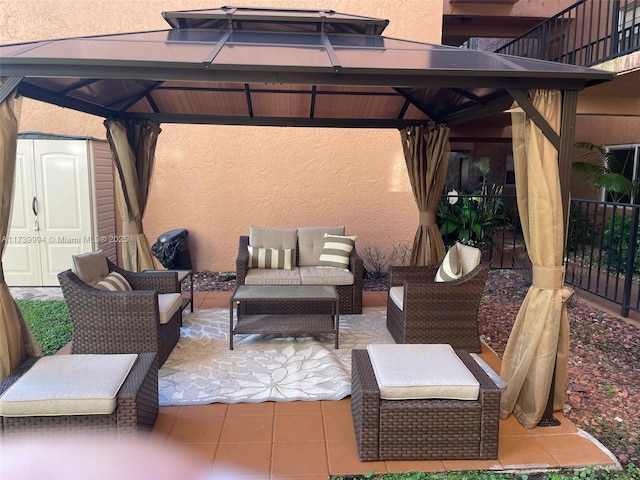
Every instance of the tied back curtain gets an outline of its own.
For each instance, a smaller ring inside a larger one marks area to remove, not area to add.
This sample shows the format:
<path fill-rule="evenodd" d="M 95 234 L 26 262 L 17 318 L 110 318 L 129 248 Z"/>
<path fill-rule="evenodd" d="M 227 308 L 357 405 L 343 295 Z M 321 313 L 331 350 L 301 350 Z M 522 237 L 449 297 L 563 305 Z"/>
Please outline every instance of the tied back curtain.
<path fill-rule="evenodd" d="M 564 280 L 563 261 L 564 234 L 563 211 L 559 175 L 557 150 L 530 118 L 516 108 L 512 113 L 512 132 L 518 208 L 527 250 L 533 266 L 533 282 L 518 313 L 503 356 L 501 377 L 508 383 L 501 397 L 501 417 L 506 418 L 512 411 L 521 424 L 527 428 L 534 428 L 542 418 L 548 400 L 552 379 L 555 373 L 554 407 L 559 409 L 563 405 L 566 385 L 569 342 L 569 327 L 563 287 Z M 559 134 L 561 109 L 561 95 L 559 91 L 531 91 L 531 102 L 553 129 Z"/>
<path fill-rule="evenodd" d="M 157 139 L 161 129 L 155 122 L 142 120 L 124 121 L 106 120 L 107 137 L 118 173 L 119 180 L 116 184 L 119 208 L 123 223 L 123 239 L 121 243 L 123 262 L 123 267 L 128 270 L 138 272 L 145 270 L 154 269 L 153 259 L 147 239 L 143 231 L 142 221 L 146 204 L 154 166 Z"/>
<path fill-rule="evenodd" d="M 33 336 L 26 325 L 5 281 L 2 264 L 0 260 L 0 381 L 8 375 L 27 357 L 42 354 Z M 15 90 L 0 105 L 0 238 L 5 239 L 8 232 L 15 172 L 18 124 L 14 108 Z M 5 243 L 3 240 L 0 244 L 0 258 L 4 251 Z M 5 82 L 0 77 L 0 86 Z"/>
<path fill-rule="evenodd" d="M 445 185 L 450 153 L 449 136 L 449 128 L 440 126 L 433 130 L 429 130 L 422 126 L 414 126 L 405 128 L 400 131 L 406 165 L 415 200 L 419 211 L 419 223 L 415 236 L 412 249 L 410 265 L 415 266 L 433 265 L 441 262 L 446 253 L 444 243 L 436 221 L 436 211 Z"/>

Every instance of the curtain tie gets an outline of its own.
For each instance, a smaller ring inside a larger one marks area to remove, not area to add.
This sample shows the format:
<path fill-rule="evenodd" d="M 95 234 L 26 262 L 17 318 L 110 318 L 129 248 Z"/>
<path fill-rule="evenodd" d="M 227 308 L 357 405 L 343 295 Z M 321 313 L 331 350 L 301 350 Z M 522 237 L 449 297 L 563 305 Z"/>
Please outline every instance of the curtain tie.
<path fill-rule="evenodd" d="M 564 268 L 560 266 L 547 267 L 543 266 L 537 266 L 533 265 L 533 273 L 532 286 L 536 288 L 551 290 L 561 289 L 563 287 L 564 279 Z"/>
<path fill-rule="evenodd" d="M 431 225 L 436 223 L 436 217 L 435 212 L 431 212 L 421 211 L 419 213 L 419 224 L 422 225 Z"/>
<path fill-rule="evenodd" d="M 137 219 L 132 219 L 128 222 L 123 222 L 123 234 L 128 235 L 134 235 L 142 233 L 142 221 Z"/>

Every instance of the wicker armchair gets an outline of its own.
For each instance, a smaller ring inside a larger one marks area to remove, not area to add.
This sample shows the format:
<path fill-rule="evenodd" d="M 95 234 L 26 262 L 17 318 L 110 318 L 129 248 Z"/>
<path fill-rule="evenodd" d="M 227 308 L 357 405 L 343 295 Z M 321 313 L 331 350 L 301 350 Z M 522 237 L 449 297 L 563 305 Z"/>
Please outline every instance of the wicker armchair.
<path fill-rule="evenodd" d="M 477 319 L 477 314 L 488 271 L 488 265 L 480 264 L 462 278 L 446 282 L 434 282 L 438 266 L 417 267 L 399 266 L 392 267 L 390 273 L 390 292 L 387 303 L 387 327 L 397 343 L 440 343 L 449 344 L 454 348 L 479 353 L 481 349 Z M 392 291 L 395 287 L 403 287 L 403 289 Z"/>
<path fill-rule="evenodd" d="M 177 271 L 148 271 L 137 273 L 124 270 L 107 260 L 109 272 L 118 271 L 129 283 L 133 290 L 117 291 L 109 291 L 96 288 L 83 280 L 70 270 L 61 272 L 58 277 L 63 294 L 73 325 L 72 353 L 108 353 L 157 352 L 159 365 L 163 364 L 177 343 L 180 335 L 180 327 L 182 320 L 182 308 L 178 308 L 170 317 L 166 323 L 161 322 L 158 294 L 171 293 L 180 293 L 180 288 Z"/>

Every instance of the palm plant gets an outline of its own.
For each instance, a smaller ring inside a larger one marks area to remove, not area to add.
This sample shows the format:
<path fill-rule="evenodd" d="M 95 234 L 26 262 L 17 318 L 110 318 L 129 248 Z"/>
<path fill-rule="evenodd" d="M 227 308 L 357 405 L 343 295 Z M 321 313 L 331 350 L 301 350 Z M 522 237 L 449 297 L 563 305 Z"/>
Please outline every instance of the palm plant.
<path fill-rule="evenodd" d="M 603 189 L 611 196 L 613 202 L 618 203 L 625 196 L 630 198 L 634 201 L 636 200 L 638 187 L 637 183 L 624 176 L 627 159 L 622 165 L 616 155 L 602 146 L 596 145 L 589 142 L 578 142 L 574 146 L 587 150 L 583 156 L 583 161 L 573 163 L 571 168 L 597 192 Z"/>

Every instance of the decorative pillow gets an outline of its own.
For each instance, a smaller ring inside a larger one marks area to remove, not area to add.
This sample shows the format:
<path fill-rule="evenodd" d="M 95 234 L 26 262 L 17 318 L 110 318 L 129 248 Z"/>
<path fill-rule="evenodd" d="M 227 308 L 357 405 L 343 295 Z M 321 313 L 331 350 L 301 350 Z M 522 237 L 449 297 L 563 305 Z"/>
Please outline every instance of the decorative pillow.
<path fill-rule="evenodd" d="M 119 273 L 114 271 L 111 272 L 105 277 L 95 285 L 95 288 L 111 291 L 121 291 L 132 290 L 132 288 L 128 281 Z"/>
<path fill-rule="evenodd" d="M 470 246 L 459 243 L 457 243 L 457 247 L 461 265 L 463 275 L 467 275 L 469 273 L 480 264 L 481 258 L 481 250 L 475 247 Z"/>
<path fill-rule="evenodd" d="M 343 236 L 333 235 L 325 233 L 323 249 L 318 262 L 318 267 L 323 268 L 335 268 L 349 270 L 350 258 L 351 253 L 353 250 L 357 236 Z"/>
<path fill-rule="evenodd" d="M 463 270 L 458 248 L 457 249 L 458 244 L 456 243 L 449 249 L 442 262 L 436 274 L 434 281 L 437 282 L 445 282 L 455 280 L 461 278 L 463 275 Z"/>
<path fill-rule="evenodd" d="M 249 260 L 249 268 L 272 269 L 277 269 L 292 270 L 293 249 L 260 248 L 256 247 L 248 246 Z"/>
<path fill-rule="evenodd" d="M 109 274 L 109 269 L 107 259 L 103 251 L 99 249 L 100 250 L 72 256 L 72 260 L 71 271 L 77 275 L 79 279 L 93 286 L 102 279 Z"/>

